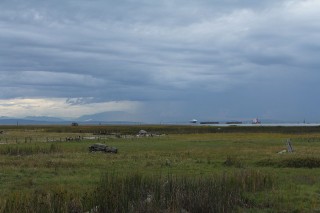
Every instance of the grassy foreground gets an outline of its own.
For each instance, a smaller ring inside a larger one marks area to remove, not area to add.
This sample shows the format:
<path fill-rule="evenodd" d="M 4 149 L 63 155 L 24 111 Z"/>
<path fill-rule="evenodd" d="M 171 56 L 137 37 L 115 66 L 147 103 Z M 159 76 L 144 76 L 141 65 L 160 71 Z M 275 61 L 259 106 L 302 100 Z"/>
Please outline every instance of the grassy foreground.
<path fill-rule="evenodd" d="M 164 126 L 154 127 L 125 126 L 119 127 L 78 127 L 74 128 L 57 126 L 53 127 L 13 127 L 7 126 L 0 129 L 4 131 L 0 136 L 0 212 L 202 212 L 320 212 L 320 132 L 303 128 L 261 130 L 244 128 L 243 133 L 240 128 L 224 129 L 189 127 Z M 90 153 L 87 147 L 98 142 L 119 148 L 119 154 Z M 133 135 L 140 128 L 167 134 L 153 137 L 137 137 Z M 295 153 L 276 154 L 286 148 L 285 141 L 291 137 Z M 105 132 L 127 134 L 124 136 L 106 136 Z M 81 140 L 66 141 L 66 138 L 78 138 L 80 136 Z"/>

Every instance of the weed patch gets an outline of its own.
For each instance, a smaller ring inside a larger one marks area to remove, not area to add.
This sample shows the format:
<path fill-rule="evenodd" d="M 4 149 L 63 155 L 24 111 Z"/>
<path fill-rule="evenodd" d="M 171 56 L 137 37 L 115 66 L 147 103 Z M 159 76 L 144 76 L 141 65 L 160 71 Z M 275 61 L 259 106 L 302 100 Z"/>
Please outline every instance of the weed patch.
<path fill-rule="evenodd" d="M 244 168 L 245 166 L 243 162 L 239 159 L 235 157 L 228 156 L 226 160 L 223 163 L 224 166 L 229 166 L 227 167 L 233 166 L 237 168 Z"/>
<path fill-rule="evenodd" d="M 260 166 L 282 167 L 293 168 L 320 168 L 320 158 L 316 157 L 296 157 L 296 158 L 276 159 L 265 159 L 257 162 L 257 165 Z"/>
<path fill-rule="evenodd" d="M 17 144 L 13 145 L 5 145 L 0 147 L 0 154 L 5 155 L 17 156 L 21 156 L 37 154 L 48 154 L 61 152 L 62 150 L 60 146 L 56 144 L 44 145 L 46 146 L 42 145 L 41 146 L 37 144 L 31 145 L 20 144 Z"/>

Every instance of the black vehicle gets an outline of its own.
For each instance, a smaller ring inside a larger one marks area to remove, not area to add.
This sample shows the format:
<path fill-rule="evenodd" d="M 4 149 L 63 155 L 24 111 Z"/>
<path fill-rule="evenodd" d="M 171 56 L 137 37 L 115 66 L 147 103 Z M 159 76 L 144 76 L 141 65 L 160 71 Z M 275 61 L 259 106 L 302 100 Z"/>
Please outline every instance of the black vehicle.
<path fill-rule="evenodd" d="M 108 153 L 117 153 L 118 149 L 117 151 L 117 148 L 113 147 L 110 147 L 104 144 L 96 143 L 98 144 L 94 144 L 89 147 L 89 151 L 91 152 L 102 151 Z"/>

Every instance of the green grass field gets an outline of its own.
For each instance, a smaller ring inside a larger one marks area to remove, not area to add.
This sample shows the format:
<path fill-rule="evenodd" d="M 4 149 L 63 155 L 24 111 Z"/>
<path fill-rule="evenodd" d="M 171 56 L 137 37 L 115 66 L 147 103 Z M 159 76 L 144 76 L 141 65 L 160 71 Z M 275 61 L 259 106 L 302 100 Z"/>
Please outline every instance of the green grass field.
<path fill-rule="evenodd" d="M 147 212 L 320 212 L 320 129 L 315 127 L 287 128 L 276 127 L 270 128 L 228 128 L 180 126 L 92 126 L 88 127 L 44 126 L 30 126 L 22 127 L 6 126 L 0 128 L 4 132 L 0 136 L 0 212 Z M 87 149 L 93 143 L 104 143 L 118 148 L 119 154 L 91 153 Z M 133 137 L 141 128 L 166 135 L 151 137 Z M 277 153 L 287 148 L 285 142 L 290 137 L 296 152 L 280 154 Z M 65 141 L 67 137 L 88 137 L 97 136 L 95 140 Z M 127 138 L 101 135 L 96 135 L 100 132 L 125 134 Z"/>

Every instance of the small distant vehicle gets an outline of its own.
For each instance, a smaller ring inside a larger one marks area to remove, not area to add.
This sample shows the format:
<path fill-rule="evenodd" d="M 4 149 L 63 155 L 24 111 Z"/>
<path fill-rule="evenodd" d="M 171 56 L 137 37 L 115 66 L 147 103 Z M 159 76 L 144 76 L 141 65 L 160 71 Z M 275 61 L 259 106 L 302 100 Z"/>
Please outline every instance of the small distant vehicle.
<path fill-rule="evenodd" d="M 196 119 L 192 119 L 191 121 L 190 119 L 190 123 L 195 124 L 198 122 Z"/>
<path fill-rule="evenodd" d="M 114 147 L 110 147 L 104 144 L 103 144 L 98 143 L 94 144 L 89 147 L 89 151 L 92 152 L 100 151 L 108 153 L 112 153 L 116 154 L 118 151 L 118 149 Z"/>

